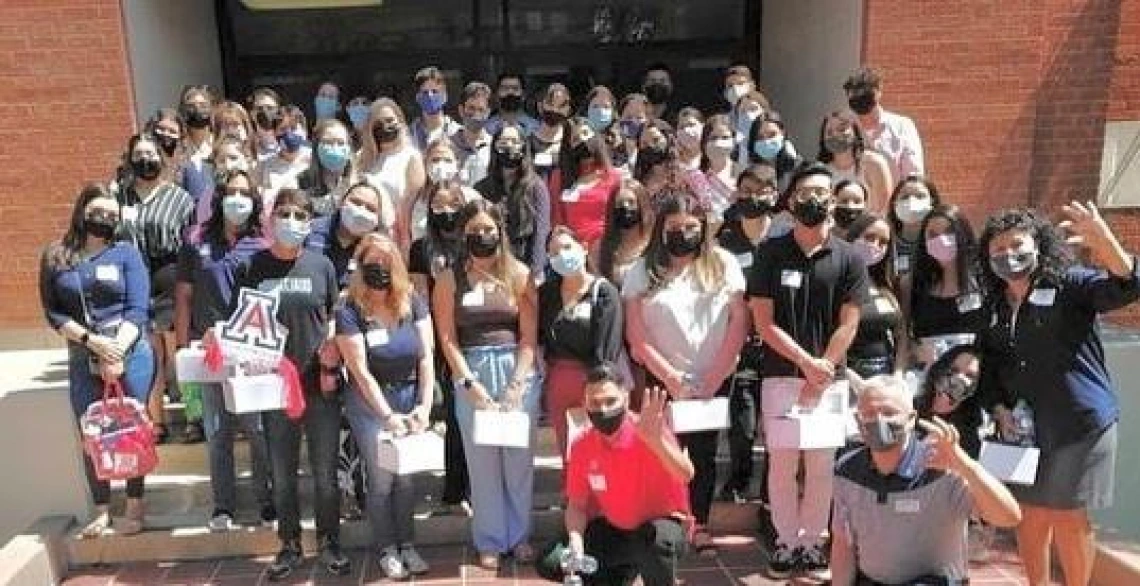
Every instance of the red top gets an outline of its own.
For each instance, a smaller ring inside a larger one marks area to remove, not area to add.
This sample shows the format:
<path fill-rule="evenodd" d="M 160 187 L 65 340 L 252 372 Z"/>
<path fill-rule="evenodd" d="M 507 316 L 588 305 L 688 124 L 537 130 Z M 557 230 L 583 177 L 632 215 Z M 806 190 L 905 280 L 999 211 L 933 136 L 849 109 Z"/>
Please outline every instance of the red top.
<path fill-rule="evenodd" d="M 567 468 L 566 491 L 569 502 L 585 511 L 604 516 L 611 525 L 626 530 L 632 530 L 645 523 L 657 518 L 678 515 L 687 518 L 689 509 L 687 484 L 671 474 L 639 435 L 632 417 L 628 416 L 611 439 L 590 428 L 574 442 Z"/>
<path fill-rule="evenodd" d="M 576 184 L 560 192 L 551 192 L 554 198 L 556 193 L 557 200 L 553 206 L 553 218 L 552 225 L 565 225 L 571 229 L 588 249 L 603 236 L 606 217 L 606 205 L 611 194 L 621 180 L 621 173 L 615 169 L 602 172 L 594 183 L 586 187 Z"/>

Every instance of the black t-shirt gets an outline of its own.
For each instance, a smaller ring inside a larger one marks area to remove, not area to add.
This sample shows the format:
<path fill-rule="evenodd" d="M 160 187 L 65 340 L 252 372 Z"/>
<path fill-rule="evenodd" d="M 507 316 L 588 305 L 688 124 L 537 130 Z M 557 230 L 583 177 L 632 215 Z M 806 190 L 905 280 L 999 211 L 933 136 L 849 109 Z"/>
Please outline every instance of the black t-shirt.
<path fill-rule="evenodd" d="M 748 297 L 772 299 L 774 323 L 790 336 L 806 351 L 816 357 L 821 356 L 838 326 L 840 310 L 845 303 L 861 305 L 866 302 L 868 282 L 866 267 L 849 243 L 833 235 L 829 235 L 822 248 L 807 258 L 791 234 L 767 240 L 759 247 L 748 280 Z M 763 372 L 765 376 L 799 376 L 795 365 L 777 352 L 765 352 Z"/>
<path fill-rule="evenodd" d="M 957 334 L 976 334 L 985 324 L 985 313 L 981 294 L 976 292 L 968 292 L 956 297 L 937 297 L 926 291 L 914 291 L 911 296 L 912 308 L 911 314 L 913 333 L 916 338 Z"/>
<path fill-rule="evenodd" d="M 739 219 L 728 219 L 722 226 L 717 236 L 718 244 L 734 256 L 746 277 L 752 269 L 760 246 L 764 241 L 753 243 L 744 232 Z M 755 378 L 760 375 L 763 361 L 763 345 L 762 340 L 753 329 L 749 333 L 737 366 L 737 374 Z"/>
<path fill-rule="evenodd" d="M 425 351 L 425 341 L 420 337 L 417 323 L 428 318 L 428 308 L 419 295 L 413 294 L 410 305 L 410 314 L 393 324 L 385 324 L 377 320 L 366 317 L 358 306 L 350 301 L 339 306 L 336 310 L 336 326 L 338 335 L 351 336 L 362 335 L 369 371 L 380 385 L 396 384 L 416 381 L 419 362 Z"/>
<path fill-rule="evenodd" d="M 598 277 L 585 294 L 569 307 L 564 307 L 560 290 L 561 278 L 548 279 L 539 289 L 539 314 L 540 340 L 546 359 L 573 359 L 591 367 L 604 362 L 614 362 L 617 358 L 622 346 L 623 319 L 620 293 L 613 285 L 603 278 Z"/>
<path fill-rule="evenodd" d="M 428 291 L 434 289 L 435 278 L 444 271 L 450 269 L 457 261 L 461 244 L 457 241 L 436 243 L 431 242 L 426 238 L 419 238 L 412 243 L 409 253 L 408 273 L 428 276 Z"/>
<path fill-rule="evenodd" d="M 315 374 L 317 365 L 316 353 L 328 335 L 328 329 L 338 295 L 337 276 L 333 265 L 326 257 L 303 248 L 297 259 L 285 260 L 275 257 L 269 249 L 256 253 L 237 268 L 236 277 L 235 302 L 237 298 L 236 290 L 247 287 L 266 292 L 278 291 L 280 298 L 276 315 L 277 321 L 289 329 L 284 352 L 302 374 Z"/>
<path fill-rule="evenodd" d="M 893 334 L 903 319 L 896 299 L 888 290 L 876 287 L 870 287 L 865 301 L 860 307 L 860 321 L 856 336 L 848 352 L 850 358 L 868 359 L 893 358 L 897 342 Z"/>

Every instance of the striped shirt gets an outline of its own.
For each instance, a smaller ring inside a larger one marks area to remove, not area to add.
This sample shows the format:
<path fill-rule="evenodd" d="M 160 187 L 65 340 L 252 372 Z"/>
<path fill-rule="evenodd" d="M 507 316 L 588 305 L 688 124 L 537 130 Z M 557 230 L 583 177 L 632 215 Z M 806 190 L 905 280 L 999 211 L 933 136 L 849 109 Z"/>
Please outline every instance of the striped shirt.
<path fill-rule="evenodd" d="M 154 272 L 168 265 L 176 263 L 178 254 L 183 244 L 186 231 L 193 223 L 195 206 L 192 196 L 180 186 L 169 182 L 161 182 L 144 202 L 132 185 L 125 186 L 117 195 L 122 208 L 122 234 L 125 240 L 133 243 L 139 250 L 150 271 Z"/>

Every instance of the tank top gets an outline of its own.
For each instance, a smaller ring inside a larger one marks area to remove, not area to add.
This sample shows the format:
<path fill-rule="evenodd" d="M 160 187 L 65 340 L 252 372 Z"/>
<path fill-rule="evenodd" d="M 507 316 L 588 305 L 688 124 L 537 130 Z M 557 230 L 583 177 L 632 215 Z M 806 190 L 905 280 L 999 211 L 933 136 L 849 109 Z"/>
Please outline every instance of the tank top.
<path fill-rule="evenodd" d="M 509 303 L 500 288 L 489 290 L 481 286 L 471 286 L 465 271 L 453 270 L 455 278 L 455 325 L 460 346 L 464 348 L 483 346 L 498 346 L 518 343 L 518 306 Z"/>
<path fill-rule="evenodd" d="M 408 143 L 392 152 L 388 153 L 379 152 L 370 167 L 363 172 L 364 178 L 374 185 L 381 187 L 382 195 L 388 198 L 390 205 L 388 209 L 396 210 L 406 195 L 407 185 L 407 169 L 411 159 L 419 152 Z M 390 232 L 395 222 L 395 214 L 385 214 L 381 221 Z"/>

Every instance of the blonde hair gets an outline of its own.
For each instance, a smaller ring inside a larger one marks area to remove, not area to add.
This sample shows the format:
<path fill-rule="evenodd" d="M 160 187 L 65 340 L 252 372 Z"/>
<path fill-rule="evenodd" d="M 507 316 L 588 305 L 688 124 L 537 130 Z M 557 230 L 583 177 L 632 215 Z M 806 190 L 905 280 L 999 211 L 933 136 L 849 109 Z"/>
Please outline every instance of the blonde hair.
<path fill-rule="evenodd" d="M 358 306 L 366 317 L 376 313 L 380 307 L 386 307 L 399 319 L 403 319 L 411 315 L 411 297 L 414 292 L 401 252 L 395 242 L 388 237 L 377 233 L 370 233 L 362 237 L 353 255 L 357 268 L 350 277 L 347 292 L 349 299 Z M 391 284 L 386 301 L 383 306 L 376 305 L 374 298 L 369 295 L 371 289 L 364 283 L 363 270 L 364 259 L 375 251 L 386 257 L 388 268 L 391 274 Z"/>
<path fill-rule="evenodd" d="M 404 112 L 396 102 L 390 98 L 382 97 L 372 102 L 369 109 L 369 117 L 360 133 L 361 145 L 359 160 L 361 170 L 366 171 L 374 164 L 379 154 L 379 148 L 373 135 L 372 129 L 376 122 L 377 116 L 382 109 L 387 108 L 393 111 L 400 125 L 400 135 L 397 141 L 400 147 L 406 146 L 408 140 L 407 133 L 407 122 Z"/>

